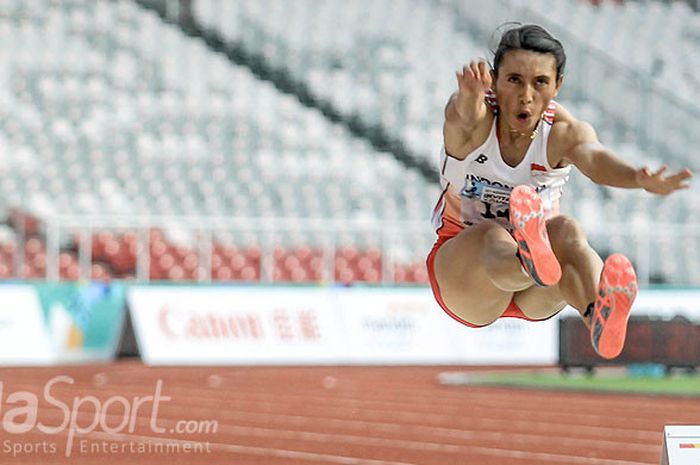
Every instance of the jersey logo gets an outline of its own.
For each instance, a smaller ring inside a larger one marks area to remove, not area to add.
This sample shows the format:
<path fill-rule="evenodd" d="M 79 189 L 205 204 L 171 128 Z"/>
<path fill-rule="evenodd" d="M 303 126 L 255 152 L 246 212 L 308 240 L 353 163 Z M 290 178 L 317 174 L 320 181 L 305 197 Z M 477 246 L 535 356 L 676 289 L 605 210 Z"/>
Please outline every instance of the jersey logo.
<path fill-rule="evenodd" d="M 488 159 L 487 155 L 481 154 L 475 159 L 476 162 L 480 164 L 484 164 Z"/>

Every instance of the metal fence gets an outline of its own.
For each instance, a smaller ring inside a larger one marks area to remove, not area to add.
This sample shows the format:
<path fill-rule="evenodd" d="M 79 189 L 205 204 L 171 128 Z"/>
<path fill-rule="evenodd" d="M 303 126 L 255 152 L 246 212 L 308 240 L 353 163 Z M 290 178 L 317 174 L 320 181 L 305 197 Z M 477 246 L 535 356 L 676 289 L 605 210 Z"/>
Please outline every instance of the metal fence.
<path fill-rule="evenodd" d="M 135 279 L 144 282 L 150 281 L 151 231 L 162 231 L 173 243 L 182 245 L 196 253 L 200 269 L 197 280 L 201 282 L 211 282 L 213 245 L 224 236 L 238 244 L 253 245 L 260 250 L 260 282 L 267 283 L 273 282 L 274 254 L 275 248 L 292 249 L 302 246 L 322 251 L 324 266 L 320 281 L 332 283 L 335 279 L 335 267 L 336 253 L 344 247 L 352 247 L 360 251 L 373 249 L 381 252 L 381 283 L 394 283 L 394 266 L 407 266 L 423 262 L 434 240 L 434 233 L 429 222 L 393 221 L 333 220 L 298 218 L 223 218 L 194 216 L 172 217 L 158 217 L 154 216 L 134 217 L 109 215 L 101 216 L 79 216 L 57 215 L 42 221 L 41 231 L 46 241 L 46 280 L 59 281 L 59 256 L 66 247 L 76 247 L 80 267 L 78 279 L 89 279 L 92 261 L 93 240 L 100 231 L 109 231 L 117 235 L 131 233 L 137 236 Z M 15 254 L 15 271 L 22 268 L 23 254 Z M 23 250 L 25 239 L 20 231 L 17 250 Z"/>
<path fill-rule="evenodd" d="M 110 231 L 117 235 L 129 232 L 137 236 L 135 279 L 144 282 L 150 281 L 151 233 L 154 229 L 164 232 L 196 253 L 201 271 L 196 280 L 205 284 L 212 281 L 212 262 L 213 246 L 223 236 L 248 244 L 254 244 L 260 251 L 260 267 L 259 282 L 264 283 L 274 282 L 274 253 L 277 248 L 309 247 L 322 251 L 323 271 L 318 282 L 336 282 L 335 265 L 338 250 L 350 246 L 360 250 L 372 248 L 381 253 L 381 274 L 378 282 L 389 284 L 395 283 L 395 266 L 422 266 L 435 238 L 429 222 L 405 222 L 347 221 L 294 218 L 219 218 L 192 216 L 179 217 L 55 216 L 46 220 L 41 228 L 46 241 L 46 281 L 59 281 L 59 255 L 69 245 L 76 248 L 80 269 L 78 279 L 89 279 L 91 271 L 93 243 L 96 234 L 102 231 Z M 589 233 L 590 244 L 604 257 L 614 252 L 624 252 L 635 264 L 641 288 L 660 283 L 685 286 L 700 286 L 700 224 L 657 224 L 652 228 L 619 223 L 611 223 Z M 15 255 L 15 269 L 21 269 L 23 254 Z M 17 250 L 23 250 L 24 242 L 20 231 Z"/>

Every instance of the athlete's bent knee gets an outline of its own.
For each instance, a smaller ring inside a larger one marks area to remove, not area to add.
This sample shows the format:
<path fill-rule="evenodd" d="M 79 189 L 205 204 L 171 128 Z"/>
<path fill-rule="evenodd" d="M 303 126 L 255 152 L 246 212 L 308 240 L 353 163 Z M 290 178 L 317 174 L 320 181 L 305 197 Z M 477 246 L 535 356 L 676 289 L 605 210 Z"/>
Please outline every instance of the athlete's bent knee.
<path fill-rule="evenodd" d="M 481 234 L 485 236 L 497 235 L 504 234 L 508 234 L 505 228 L 501 225 L 493 221 L 483 221 L 471 227 L 473 231 L 477 234 Z"/>
<path fill-rule="evenodd" d="M 586 242 L 586 238 L 585 233 L 577 220 L 572 217 L 563 215 L 550 219 L 547 223 L 547 232 L 553 247 L 562 246 L 569 244 L 578 244 Z"/>
<path fill-rule="evenodd" d="M 482 231 L 483 236 L 483 240 L 480 254 L 482 261 L 486 264 L 494 258 L 498 260 L 511 256 L 515 256 L 517 248 L 516 242 L 505 228 L 495 223 L 489 222 L 489 225 L 484 227 Z"/>

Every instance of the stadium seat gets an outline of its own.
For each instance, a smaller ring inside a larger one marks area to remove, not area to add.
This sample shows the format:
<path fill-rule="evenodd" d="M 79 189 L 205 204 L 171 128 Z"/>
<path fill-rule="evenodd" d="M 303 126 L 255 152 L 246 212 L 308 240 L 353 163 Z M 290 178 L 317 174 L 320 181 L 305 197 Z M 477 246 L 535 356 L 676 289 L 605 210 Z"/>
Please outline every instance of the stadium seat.
<path fill-rule="evenodd" d="M 74 279 L 87 273 L 96 279 L 132 279 L 139 273 L 139 227 L 92 225 L 88 218 L 109 217 L 185 218 L 189 215 L 249 222 L 220 242 L 216 230 L 182 220 L 171 229 L 156 219 L 149 232 L 147 279 L 242 281 L 306 282 L 339 281 L 426 283 L 423 259 L 434 238 L 427 219 L 439 194 L 438 186 L 396 159 L 389 148 L 378 149 L 333 119 L 230 60 L 133 1 L 5 1 L 0 19 L 0 39 L 5 44 L 0 69 L 0 144 L 8 174 L 0 179 L 0 211 L 7 219 L 9 238 L 0 235 L 0 277 L 47 277 L 47 257 L 58 255 L 59 279 Z M 663 5 L 649 2 L 594 7 L 578 2 L 510 2 L 383 0 L 369 3 L 305 0 L 193 0 L 194 20 L 290 79 L 341 116 L 381 130 L 419 159 L 437 167 L 444 102 L 455 87 L 453 73 L 467 58 L 487 53 L 474 25 L 506 19 L 505 2 L 514 11 L 546 11 L 553 22 L 571 28 L 573 70 L 580 56 L 595 54 L 581 45 L 585 39 L 640 75 L 651 75 L 656 84 L 668 83 L 670 88 L 653 93 L 644 105 L 637 96 L 641 84 L 612 76 L 588 100 L 561 98 L 570 110 L 600 128 L 601 139 L 634 163 L 657 164 L 666 153 L 655 153 L 635 140 L 642 124 L 652 142 L 660 135 L 668 141 L 669 156 L 679 163 L 688 161 L 687 147 L 699 145 L 696 114 L 688 111 L 683 101 L 697 102 L 697 16 L 681 4 Z M 603 221 L 634 222 L 643 230 L 662 215 L 679 224 L 700 207 L 691 192 L 676 195 L 673 210 L 662 202 L 641 200 L 638 192 L 611 193 L 576 175 L 565 191 L 564 207 L 597 234 Z M 85 225 L 62 232 L 58 249 L 47 254 L 47 227 L 56 214 L 86 218 Z M 651 264 L 671 279 L 687 282 L 693 260 L 680 260 L 673 266 L 661 261 Z M 270 220 L 284 218 L 278 252 L 260 232 Z M 91 267 L 81 271 L 78 256 L 82 234 L 90 235 Z M 213 236 L 211 259 L 202 256 L 198 234 L 203 231 Z M 347 227 L 309 233 L 307 225 L 317 219 Z M 384 223 L 406 222 L 407 232 L 384 232 Z M 630 250 L 626 242 L 595 235 L 601 248 L 608 242 Z M 586 75 L 602 72 L 599 61 L 591 59 Z M 351 225 L 367 223 L 373 233 L 355 233 Z M 668 256 L 683 256 L 672 244 Z"/>

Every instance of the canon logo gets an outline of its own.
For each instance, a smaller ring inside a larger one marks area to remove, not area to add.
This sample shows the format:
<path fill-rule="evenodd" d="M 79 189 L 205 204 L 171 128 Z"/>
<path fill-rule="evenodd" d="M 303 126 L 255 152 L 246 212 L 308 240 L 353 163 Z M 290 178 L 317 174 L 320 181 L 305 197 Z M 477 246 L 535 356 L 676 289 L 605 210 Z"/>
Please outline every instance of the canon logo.
<path fill-rule="evenodd" d="M 258 340 L 263 338 L 264 334 L 262 323 L 257 315 L 251 314 L 224 314 L 207 311 L 198 312 L 188 311 L 187 312 L 165 307 L 159 311 L 159 326 L 164 335 L 172 339 L 196 339 L 200 340 L 211 339 L 243 339 Z"/>

